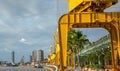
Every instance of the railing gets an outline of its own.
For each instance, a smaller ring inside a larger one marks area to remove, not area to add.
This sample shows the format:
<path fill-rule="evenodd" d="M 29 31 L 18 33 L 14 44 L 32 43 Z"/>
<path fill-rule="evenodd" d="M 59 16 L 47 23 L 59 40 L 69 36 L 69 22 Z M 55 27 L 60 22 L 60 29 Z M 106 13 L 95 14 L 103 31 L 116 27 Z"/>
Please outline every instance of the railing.
<path fill-rule="evenodd" d="M 91 51 L 100 49 L 101 47 L 105 48 L 110 47 L 110 39 L 109 34 L 108 34 L 104 36 L 98 40 L 94 42 L 89 46 L 82 50 L 79 54 L 79 55 L 83 55 L 91 52 Z"/>
<path fill-rule="evenodd" d="M 46 65 L 47 67 L 51 67 L 53 71 L 58 71 L 58 70 L 57 66 L 53 65 Z"/>

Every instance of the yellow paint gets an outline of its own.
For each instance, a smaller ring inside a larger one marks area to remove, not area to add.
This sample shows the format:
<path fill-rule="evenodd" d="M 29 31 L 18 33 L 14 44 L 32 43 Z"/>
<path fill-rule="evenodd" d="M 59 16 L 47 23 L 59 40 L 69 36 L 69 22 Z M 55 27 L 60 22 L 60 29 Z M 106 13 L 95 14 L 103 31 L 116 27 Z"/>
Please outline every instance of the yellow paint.
<path fill-rule="evenodd" d="M 111 36 L 112 56 L 112 61 L 113 67 L 112 71 L 118 71 L 118 66 L 117 62 L 118 58 L 117 58 L 119 54 L 120 57 L 120 25 L 119 27 L 120 23 L 119 16 L 120 16 L 120 12 L 103 12 L 104 9 L 109 7 L 116 3 L 117 3 L 118 0 L 100 0 L 100 2 L 95 2 L 98 0 L 68 0 L 69 13 L 64 15 L 60 17 L 58 26 L 59 30 L 59 36 L 60 52 L 60 58 L 61 64 L 60 68 L 62 68 L 59 70 L 64 71 L 66 71 L 67 63 L 67 40 L 68 30 L 71 28 L 104 28 L 108 30 Z M 99 3 L 101 4 L 98 4 Z"/>
<path fill-rule="evenodd" d="M 90 10 L 91 6 L 94 8 L 97 8 L 97 6 L 98 0 L 68 0 L 68 6 L 69 12 L 71 12 L 75 10 L 80 11 L 78 12 L 82 12 L 86 10 L 87 8 L 88 10 L 86 11 Z M 106 8 L 107 8 L 111 6 L 116 3 L 117 3 L 118 0 L 100 0 L 100 4 L 101 8 L 99 9 L 103 10 Z M 95 5 L 96 3 L 96 7 Z M 93 6 L 93 4 L 94 4 L 94 5 Z M 102 8 L 103 8 L 104 9 L 102 9 Z M 94 10 L 95 10 L 96 9 L 94 9 Z"/>

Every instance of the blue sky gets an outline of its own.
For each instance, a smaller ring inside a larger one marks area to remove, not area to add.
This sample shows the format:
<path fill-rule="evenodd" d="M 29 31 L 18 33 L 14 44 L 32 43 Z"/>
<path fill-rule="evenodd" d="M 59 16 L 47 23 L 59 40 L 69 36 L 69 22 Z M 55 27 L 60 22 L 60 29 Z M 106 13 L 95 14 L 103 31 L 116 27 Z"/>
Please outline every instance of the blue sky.
<path fill-rule="evenodd" d="M 25 56 L 25 60 L 29 59 L 29 55 L 31 54 L 32 50 L 36 50 L 40 49 L 44 50 L 45 56 L 49 53 L 50 47 L 53 43 L 53 34 L 55 31 L 57 27 L 59 17 L 63 14 L 68 12 L 67 3 L 67 1 L 65 0 L 0 0 L 0 60 L 7 60 L 9 63 L 11 60 L 11 52 L 15 50 L 16 62 L 19 62 L 23 54 Z M 80 29 L 84 32 L 83 33 L 87 35 L 91 42 L 92 41 L 97 40 L 97 38 L 99 38 L 107 33 L 108 32 L 103 29 Z M 112 9 L 109 9 L 105 11 L 109 11 Z M 98 32 L 99 30 L 99 34 Z"/>

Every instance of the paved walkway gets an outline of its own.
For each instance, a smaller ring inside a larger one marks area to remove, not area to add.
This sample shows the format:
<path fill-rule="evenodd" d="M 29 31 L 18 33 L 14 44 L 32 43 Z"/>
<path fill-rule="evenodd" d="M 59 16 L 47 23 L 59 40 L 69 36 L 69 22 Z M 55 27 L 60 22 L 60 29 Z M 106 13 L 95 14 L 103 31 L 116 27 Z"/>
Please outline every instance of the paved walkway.
<path fill-rule="evenodd" d="M 27 67 L 0 67 L 0 71 L 49 71 L 49 70 L 41 68 L 37 68 Z"/>
<path fill-rule="evenodd" d="M 71 68 L 73 67 L 68 67 L 69 68 L 66 70 L 70 71 L 84 71 L 81 67 Z"/>
<path fill-rule="evenodd" d="M 85 71 L 84 68 L 82 68 L 78 66 L 79 67 L 77 67 L 74 69 L 71 67 L 70 66 L 68 71 Z M 110 69 L 104 69 L 106 70 L 102 70 L 103 71 L 113 71 Z M 100 71 L 101 71 L 101 70 L 100 70 Z"/>

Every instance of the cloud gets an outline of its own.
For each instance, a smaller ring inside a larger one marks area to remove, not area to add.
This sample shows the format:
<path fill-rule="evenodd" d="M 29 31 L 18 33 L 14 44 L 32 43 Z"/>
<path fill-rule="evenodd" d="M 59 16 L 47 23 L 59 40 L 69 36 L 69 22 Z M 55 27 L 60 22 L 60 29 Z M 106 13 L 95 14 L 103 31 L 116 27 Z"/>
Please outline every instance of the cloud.
<path fill-rule="evenodd" d="M 5 52 L 3 53 L 10 52 L 11 52 L 11 49 L 7 48 L 0 48 L 0 52 Z"/>
<path fill-rule="evenodd" d="M 30 43 L 26 38 L 22 38 L 21 37 L 20 42 L 26 44 L 30 44 Z"/>
<path fill-rule="evenodd" d="M 22 38 L 21 37 L 20 42 L 24 42 L 23 43 L 28 41 L 24 38 Z"/>
<path fill-rule="evenodd" d="M 65 0 L 30 0 L 0 0 L 0 35 L 0 49 L 1 49 L 5 51 L 11 51 L 15 50 L 16 52 L 20 52 L 21 54 L 22 55 L 27 53 L 25 52 L 31 53 L 32 50 L 39 49 L 43 49 L 45 53 L 45 55 L 47 54 L 49 49 L 50 49 L 50 45 L 53 44 L 53 33 L 56 29 L 58 24 L 58 20 L 61 15 L 68 12 L 67 3 Z M 93 42 L 94 36 L 91 36 L 92 35 L 88 32 L 90 31 L 83 30 L 87 35 L 90 34 L 90 38 Z M 96 33 L 91 33 L 94 34 L 95 34 L 95 38 L 96 37 Z M 104 33 L 100 31 L 99 31 L 99 33 Z M 3 52 L 0 50 L 2 54 L 3 53 L 5 52 Z M 20 55 L 15 54 L 18 56 Z M 6 55 L 5 55 L 6 57 L 8 56 Z M 102 34 L 97 34 L 100 35 Z"/>
<path fill-rule="evenodd" d="M 56 0 L 51 0 L 53 1 L 47 0 L 28 0 L 0 0 L 0 10 L 1 8 L 0 15 L 0 39 L 1 37 L 0 44 L 0 49 L 4 50 L 5 51 L 13 51 L 13 50 L 17 52 L 22 52 L 21 55 L 24 54 L 26 54 L 26 52 L 31 53 L 32 50 L 39 49 L 43 49 L 45 53 L 46 56 L 47 54 L 47 53 L 49 49 L 49 45 L 53 42 L 52 39 L 53 39 L 52 37 L 54 30 L 55 29 L 56 29 L 57 24 L 56 13 L 57 15 L 56 4 Z M 0 51 L 1 53 L 5 53 L 2 51 Z M 8 55 L 4 55 L 7 57 L 8 57 Z M 20 56 L 16 54 L 18 57 Z M 47 48 L 48 50 L 46 50 Z M 1 54 L 0 56 L 1 58 Z M 26 50 L 23 50 L 24 49 Z"/>
<path fill-rule="evenodd" d="M 46 30 L 45 27 L 44 27 L 40 25 L 38 25 L 37 28 L 41 30 Z"/>
<path fill-rule="evenodd" d="M 12 33 L 11 31 L 13 30 L 11 27 L 2 20 L 0 18 L 0 30 L 1 28 L 0 32 L 7 32 L 7 33 L 11 32 Z"/>
<path fill-rule="evenodd" d="M 11 50 L 7 48 L 4 48 L 3 51 L 6 52 L 11 52 Z"/>

